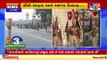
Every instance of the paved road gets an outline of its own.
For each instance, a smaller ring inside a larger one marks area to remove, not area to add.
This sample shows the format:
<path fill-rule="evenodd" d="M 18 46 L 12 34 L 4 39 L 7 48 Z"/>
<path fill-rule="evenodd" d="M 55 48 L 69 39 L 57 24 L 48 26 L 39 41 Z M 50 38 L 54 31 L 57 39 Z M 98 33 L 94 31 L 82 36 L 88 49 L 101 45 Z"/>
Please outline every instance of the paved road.
<path fill-rule="evenodd" d="M 51 47 L 52 45 L 52 33 L 47 32 L 46 33 L 44 29 L 42 29 L 38 31 L 34 29 L 20 29 L 16 27 L 12 27 L 12 37 L 15 36 L 21 36 L 23 38 L 23 42 L 26 46 L 27 47 Z M 7 35 L 8 30 L 6 27 L 6 38 L 8 34 Z"/>

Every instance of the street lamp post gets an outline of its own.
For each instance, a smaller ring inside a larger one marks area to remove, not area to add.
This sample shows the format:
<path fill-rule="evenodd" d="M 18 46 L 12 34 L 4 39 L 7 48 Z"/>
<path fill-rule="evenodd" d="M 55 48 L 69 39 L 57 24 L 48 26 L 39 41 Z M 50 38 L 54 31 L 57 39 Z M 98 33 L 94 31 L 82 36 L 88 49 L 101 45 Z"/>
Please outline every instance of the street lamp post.
<path fill-rule="evenodd" d="M 12 22 L 12 18 L 9 18 L 7 22 L 6 23 L 8 30 L 8 37 L 7 39 L 8 41 L 9 39 L 8 44 L 11 44 L 12 41 L 11 36 L 11 31 L 12 27 L 11 29 Z"/>

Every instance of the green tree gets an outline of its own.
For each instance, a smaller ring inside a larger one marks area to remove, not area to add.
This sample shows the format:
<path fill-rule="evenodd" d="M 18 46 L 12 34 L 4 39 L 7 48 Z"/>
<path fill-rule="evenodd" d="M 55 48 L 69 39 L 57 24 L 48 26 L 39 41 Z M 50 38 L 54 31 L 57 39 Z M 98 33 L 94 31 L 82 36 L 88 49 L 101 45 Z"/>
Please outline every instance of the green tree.
<path fill-rule="evenodd" d="M 49 26 L 52 22 L 52 9 L 36 9 L 35 12 L 36 10 L 36 14 L 41 16 L 41 22 L 45 23 L 49 23 Z"/>

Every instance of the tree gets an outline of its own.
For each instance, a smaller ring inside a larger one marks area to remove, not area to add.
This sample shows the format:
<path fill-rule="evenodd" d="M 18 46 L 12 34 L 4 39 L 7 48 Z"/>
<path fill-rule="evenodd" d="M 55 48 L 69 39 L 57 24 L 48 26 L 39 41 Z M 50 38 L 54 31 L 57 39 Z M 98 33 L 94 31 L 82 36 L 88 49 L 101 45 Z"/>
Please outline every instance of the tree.
<path fill-rule="evenodd" d="M 40 14 L 41 18 L 41 23 L 42 21 L 44 25 L 44 23 L 49 23 L 49 26 L 52 22 L 52 9 L 37 9 L 35 10 L 37 15 L 39 16 Z"/>

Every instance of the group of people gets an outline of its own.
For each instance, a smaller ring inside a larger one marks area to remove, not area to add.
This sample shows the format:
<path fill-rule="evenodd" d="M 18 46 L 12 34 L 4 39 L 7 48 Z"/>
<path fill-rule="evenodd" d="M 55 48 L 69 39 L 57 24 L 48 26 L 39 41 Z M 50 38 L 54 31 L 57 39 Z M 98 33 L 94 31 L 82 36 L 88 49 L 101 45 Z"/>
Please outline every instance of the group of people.
<path fill-rule="evenodd" d="M 67 45 L 65 46 L 72 47 L 76 47 L 83 46 L 84 38 L 86 34 L 90 40 L 91 38 L 92 42 L 92 45 L 90 46 L 98 46 L 98 42 L 97 42 L 99 38 L 98 39 L 99 35 L 99 14 L 98 13 L 100 13 L 96 11 L 94 12 L 93 11 L 86 9 L 88 10 L 84 9 L 81 16 L 80 12 L 79 14 L 79 10 L 75 9 L 74 9 L 70 12 L 72 12 L 72 18 L 70 19 L 71 21 L 68 20 L 65 27 L 65 32 L 63 33 L 66 33 L 66 37 Z M 59 28 L 57 18 L 56 19 L 53 26 L 53 46 L 55 47 L 59 47 L 64 45 L 63 40 L 61 28 Z M 84 30 L 86 29 L 85 26 L 86 24 L 86 27 L 89 27 L 89 31 L 88 32 Z M 90 23 L 86 23 L 83 21 L 88 20 L 89 22 Z M 72 22 L 72 25 L 70 26 L 69 27 L 69 22 Z M 96 13 L 95 15 L 92 13 Z"/>

